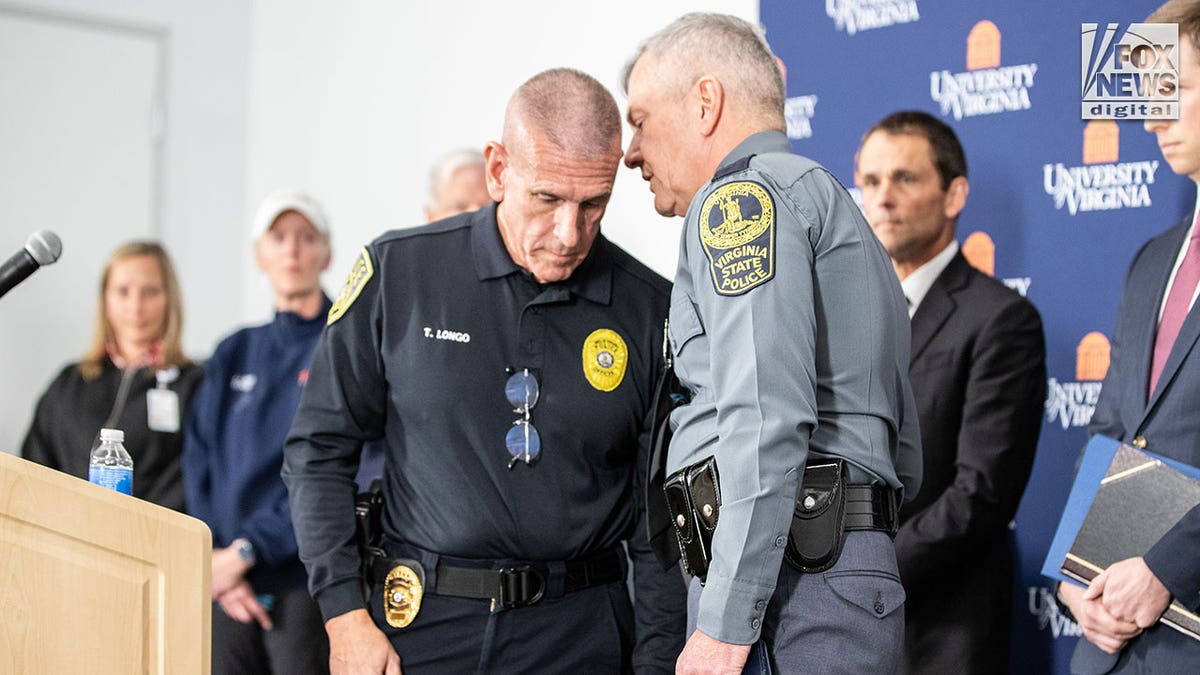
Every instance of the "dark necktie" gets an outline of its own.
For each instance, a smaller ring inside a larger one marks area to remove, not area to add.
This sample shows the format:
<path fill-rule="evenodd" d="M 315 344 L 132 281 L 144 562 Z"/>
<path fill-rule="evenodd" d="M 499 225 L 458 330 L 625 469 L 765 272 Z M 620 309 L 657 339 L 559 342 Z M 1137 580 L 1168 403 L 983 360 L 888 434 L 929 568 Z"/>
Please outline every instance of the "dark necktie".
<path fill-rule="evenodd" d="M 1188 248 L 1170 289 L 1159 325 L 1155 342 L 1149 386 L 1149 395 L 1154 392 L 1166 361 L 1190 309 L 1191 301 L 1200 278 L 1200 227 L 1194 227 L 1192 235 L 1188 242 Z"/>

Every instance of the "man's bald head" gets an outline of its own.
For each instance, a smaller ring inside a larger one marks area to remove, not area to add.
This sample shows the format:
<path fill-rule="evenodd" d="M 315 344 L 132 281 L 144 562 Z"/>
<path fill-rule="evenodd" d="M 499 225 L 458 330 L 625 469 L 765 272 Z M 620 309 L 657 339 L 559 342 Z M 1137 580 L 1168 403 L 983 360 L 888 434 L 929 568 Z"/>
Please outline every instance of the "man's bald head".
<path fill-rule="evenodd" d="M 621 153 L 621 114 L 613 97 L 603 85 L 589 75 L 573 69 L 557 68 L 539 73 L 519 87 L 510 100 L 506 110 L 502 143 L 511 149 L 517 145 L 525 145 L 530 134 L 547 141 L 572 156 L 597 157 Z"/>

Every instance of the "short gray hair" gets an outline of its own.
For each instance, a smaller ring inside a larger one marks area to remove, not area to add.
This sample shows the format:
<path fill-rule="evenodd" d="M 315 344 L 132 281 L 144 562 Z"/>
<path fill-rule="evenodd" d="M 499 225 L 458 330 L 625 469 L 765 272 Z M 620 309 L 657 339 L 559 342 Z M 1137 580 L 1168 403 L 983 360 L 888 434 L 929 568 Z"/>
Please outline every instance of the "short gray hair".
<path fill-rule="evenodd" d="M 556 68 L 537 74 L 519 87 L 510 100 L 505 114 L 504 141 L 506 145 L 514 140 L 512 136 L 518 125 L 541 134 L 557 147 L 574 154 L 593 156 L 603 155 L 621 147 L 622 118 L 619 109 L 611 93 L 596 79 L 580 71 L 567 68 Z"/>
<path fill-rule="evenodd" d="M 738 105 L 751 114 L 763 116 L 773 122 L 782 122 L 786 96 L 782 75 L 761 29 L 738 17 L 712 13 L 688 13 L 644 41 L 623 69 L 622 87 L 628 93 L 629 77 L 635 65 L 644 55 L 665 59 L 669 65 L 662 71 L 672 73 L 662 84 L 678 89 L 680 95 L 706 73 L 716 75 L 727 92 L 727 96 L 737 101 Z"/>
<path fill-rule="evenodd" d="M 485 167 L 485 159 L 481 151 L 465 148 L 450 151 L 437 160 L 430 171 L 429 182 L 430 197 L 437 200 L 442 189 L 449 183 L 453 176 L 459 169 L 476 166 Z"/>

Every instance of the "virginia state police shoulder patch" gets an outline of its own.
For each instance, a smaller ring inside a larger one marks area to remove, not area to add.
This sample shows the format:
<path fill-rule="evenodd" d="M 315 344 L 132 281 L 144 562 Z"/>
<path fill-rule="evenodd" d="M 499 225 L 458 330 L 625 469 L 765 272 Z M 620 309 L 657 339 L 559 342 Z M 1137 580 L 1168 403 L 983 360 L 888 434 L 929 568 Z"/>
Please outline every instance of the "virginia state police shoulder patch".
<path fill-rule="evenodd" d="M 366 284 L 373 275 L 373 268 L 367 249 L 364 247 L 356 259 L 348 276 L 344 287 L 337 299 L 333 303 L 327 316 L 327 326 L 340 319 L 357 298 Z"/>
<path fill-rule="evenodd" d="M 771 280 L 774 276 L 775 248 L 775 207 L 772 196 L 761 184 L 751 181 L 739 181 L 722 185 L 705 198 L 699 216 L 699 232 L 701 243 L 709 260 L 714 289 L 718 294 L 728 296 L 740 295 Z"/>

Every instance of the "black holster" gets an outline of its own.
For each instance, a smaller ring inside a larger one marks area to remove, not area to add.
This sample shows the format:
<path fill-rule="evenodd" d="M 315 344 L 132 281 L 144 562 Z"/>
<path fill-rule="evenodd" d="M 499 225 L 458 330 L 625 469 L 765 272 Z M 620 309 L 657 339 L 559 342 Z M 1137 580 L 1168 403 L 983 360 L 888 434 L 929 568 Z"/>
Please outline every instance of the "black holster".
<path fill-rule="evenodd" d="M 382 546 L 382 522 L 383 500 L 381 482 L 377 477 L 370 485 L 368 490 L 357 494 L 355 500 L 355 518 L 356 522 L 355 541 L 359 552 L 362 587 L 364 599 L 369 599 L 376 575 L 376 567 L 386 563 L 387 555 Z"/>
<path fill-rule="evenodd" d="M 711 558 L 711 547 L 712 537 L 718 523 L 721 501 L 717 466 L 714 456 L 675 472 L 664 481 L 663 491 L 674 528 L 684 570 L 704 583 Z"/>
<path fill-rule="evenodd" d="M 785 555 L 786 562 L 805 573 L 822 572 L 834 566 L 840 555 L 847 533 L 857 531 L 880 531 L 894 538 L 899 525 L 900 492 L 881 483 L 853 484 L 848 483 L 848 465 L 843 459 L 815 458 L 806 465 L 800 494 L 795 505 Z"/>
<path fill-rule="evenodd" d="M 794 512 L 784 556 L 787 562 L 804 573 L 814 573 L 827 570 L 837 562 L 844 542 L 844 525 L 847 472 L 845 461 L 838 459 L 812 461 L 805 467 L 801 493 L 794 506 Z"/>

